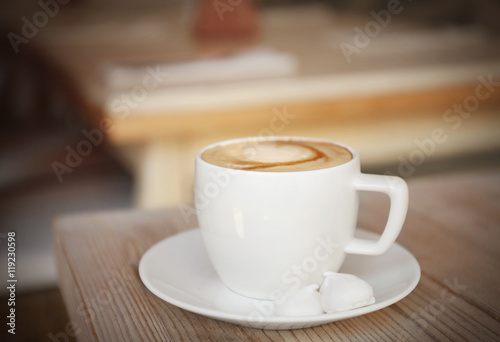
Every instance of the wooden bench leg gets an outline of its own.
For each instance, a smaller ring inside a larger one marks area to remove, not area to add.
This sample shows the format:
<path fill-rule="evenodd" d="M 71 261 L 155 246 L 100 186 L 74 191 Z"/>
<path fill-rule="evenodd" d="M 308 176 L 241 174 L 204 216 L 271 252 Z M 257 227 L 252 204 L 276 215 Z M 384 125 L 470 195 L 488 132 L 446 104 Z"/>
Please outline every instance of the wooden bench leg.
<path fill-rule="evenodd" d="M 152 142 L 144 147 L 140 157 L 141 161 L 137 165 L 135 181 L 135 202 L 137 207 L 142 208 L 157 208 L 176 205 L 183 203 L 183 191 L 182 186 L 183 182 L 182 175 L 184 160 L 179 144 L 174 142 Z"/>

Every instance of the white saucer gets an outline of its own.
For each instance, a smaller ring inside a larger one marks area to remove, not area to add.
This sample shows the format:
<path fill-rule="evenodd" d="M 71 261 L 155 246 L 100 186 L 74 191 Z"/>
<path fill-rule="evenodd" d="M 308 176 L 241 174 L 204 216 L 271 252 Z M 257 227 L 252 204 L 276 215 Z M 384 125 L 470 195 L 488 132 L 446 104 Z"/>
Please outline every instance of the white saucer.
<path fill-rule="evenodd" d="M 310 327 L 370 313 L 388 306 L 407 296 L 416 286 L 420 278 L 420 267 L 413 255 L 396 243 L 385 254 L 378 256 L 347 255 L 345 262 L 339 272 L 352 274 L 367 281 L 373 288 L 376 301 L 372 305 L 348 311 L 311 316 L 289 317 L 269 315 L 272 306 L 271 302 L 250 299 L 236 294 L 223 285 L 212 266 L 202 242 L 199 229 L 194 229 L 173 236 L 161 241 L 149 249 L 143 256 L 139 265 L 139 272 L 141 279 L 147 288 L 158 297 L 176 306 L 195 313 L 244 326 L 263 329 L 292 329 Z M 358 228 L 356 233 L 357 237 L 377 239 L 378 236 Z"/>

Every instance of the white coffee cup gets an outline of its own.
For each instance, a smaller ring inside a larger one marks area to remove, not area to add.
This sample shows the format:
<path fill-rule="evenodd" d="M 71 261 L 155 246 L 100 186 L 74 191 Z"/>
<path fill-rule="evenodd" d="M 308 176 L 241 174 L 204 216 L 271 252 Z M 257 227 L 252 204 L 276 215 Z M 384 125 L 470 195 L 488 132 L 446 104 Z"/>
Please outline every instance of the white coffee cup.
<path fill-rule="evenodd" d="M 364 174 L 360 173 L 360 160 L 356 151 L 345 145 L 318 139 L 290 137 L 236 139 L 211 145 L 199 151 L 196 157 L 195 186 L 195 203 L 202 237 L 210 259 L 222 282 L 231 290 L 246 297 L 265 300 L 276 300 L 310 284 L 321 284 L 326 271 L 337 272 L 343 262 L 346 253 L 370 255 L 382 254 L 388 249 L 398 236 L 405 219 L 408 203 L 408 187 L 400 177 Z M 314 141 L 332 143 L 346 148 L 352 153 L 352 159 L 342 165 L 306 171 L 278 172 L 267 172 L 235 169 L 218 166 L 205 161 L 201 156 L 204 151 L 218 145 L 244 141 L 273 140 L 278 138 L 299 141 Z M 378 241 L 364 240 L 353 237 L 357 220 L 359 191 L 373 191 L 387 193 L 391 201 L 389 216 L 384 232 Z"/>

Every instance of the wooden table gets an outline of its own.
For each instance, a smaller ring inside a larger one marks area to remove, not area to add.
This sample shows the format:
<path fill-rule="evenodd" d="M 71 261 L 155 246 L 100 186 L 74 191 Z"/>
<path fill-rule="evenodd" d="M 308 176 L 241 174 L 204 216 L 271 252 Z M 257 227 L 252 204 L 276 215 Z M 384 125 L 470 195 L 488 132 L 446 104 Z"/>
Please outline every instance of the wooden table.
<path fill-rule="evenodd" d="M 125 105 L 121 99 L 133 97 L 135 87 L 145 80 L 139 77 L 134 84 L 119 88 L 108 85 L 102 71 L 111 65 L 125 67 L 138 64 L 151 67 L 198 58 L 200 47 L 191 35 L 192 10 L 176 2 L 134 2 L 124 0 L 125 5 L 80 2 L 64 7 L 29 43 L 49 67 L 50 80 L 58 83 L 61 89 L 88 121 L 98 128 L 110 122 L 113 130 L 102 129 L 116 154 L 134 175 L 135 199 L 138 206 L 146 208 L 171 206 L 192 201 L 193 158 L 197 150 L 209 143 L 231 138 L 272 134 L 310 136 L 343 142 L 357 149 L 365 165 L 372 167 L 398 162 L 398 157 L 407 155 L 415 149 L 414 141 L 427 139 L 435 127 L 451 127 L 443 114 L 473 96 L 480 76 L 500 79 L 500 45 L 495 37 L 485 37 L 476 30 L 458 28 L 454 30 L 430 28 L 395 15 L 370 43 L 348 58 L 339 46 L 343 43 L 354 44 L 357 29 L 376 22 L 372 16 L 336 12 L 332 8 L 316 4 L 262 8 L 259 44 L 296 57 L 299 66 L 297 72 L 287 77 L 274 77 L 228 83 L 179 85 L 163 83 L 117 111 L 113 102 Z M 500 147 L 499 124 L 500 92 L 496 90 L 483 100 L 461 129 L 449 129 L 447 141 L 429 159 L 455 156 L 461 153 Z M 33 3 L 33 10 L 13 10 L 17 2 L 6 2 L 0 15 L 15 34 L 20 32 L 20 17 L 30 17 L 40 9 Z M 272 130 L 277 113 L 286 111 L 291 116 L 278 129 Z M 27 45 L 21 44 L 19 53 L 25 53 Z"/>
<path fill-rule="evenodd" d="M 54 229 L 56 256 L 62 294 L 72 322 L 69 331 L 81 341 L 192 341 L 201 340 L 220 341 L 229 340 L 256 341 L 383 340 L 500 341 L 500 248 L 500 168 L 428 176 L 410 180 L 410 204 L 407 220 L 398 241 L 416 257 L 422 269 L 422 277 L 416 289 L 401 301 L 374 313 L 313 328 L 288 331 L 266 331 L 241 327 L 188 312 L 162 301 L 145 288 L 138 276 L 138 264 L 144 252 L 157 242 L 171 235 L 197 226 L 195 218 L 185 219 L 178 208 L 159 211 L 104 212 L 63 217 L 56 220 Z M 385 198 L 375 195 L 362 197 L 360 226 L 379 233 L 385 222 L 388 202 Z"/>

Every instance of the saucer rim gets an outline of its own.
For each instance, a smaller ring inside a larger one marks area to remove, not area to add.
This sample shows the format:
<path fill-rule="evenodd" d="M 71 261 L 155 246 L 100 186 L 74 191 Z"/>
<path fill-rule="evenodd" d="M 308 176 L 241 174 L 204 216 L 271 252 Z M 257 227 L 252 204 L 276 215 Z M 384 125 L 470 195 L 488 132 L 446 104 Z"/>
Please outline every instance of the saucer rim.
<path fill-rule="evenodd" d="M 210 309 L 190 304 L 166 294 L 153 285 L 146 273 L 145 266 L 154 250 L 160 248 L 171 240 L 181 238 L 185 235 L 192 235 L 201 234 L 199 228 L 193 228 L 170 236 L 156 243 L 147 250 L 143 255 L 139 263 L 139 275 L 146 288 L 159 298 L 179 308 L 198 314 L 220 320 L 250 327 L 265 328 L 264 324 L 302 324 L 302 326 L 314 326 L 363 315 L 385 308 L 401 300 L 411 293 L 419 283 L 421 276 L 421 269 L 419 264 L 415 257 L 406 249 L 395 241 L 389 249 L 400 249 L 402 253 L 406 253 L 412 265 L 415 269 L 413 281 L 408 284 L 405 289 L 401 291 L 396 295 L 380 302 L 377 301 L 373 304 L 363 307 L 351 310 L 332 313 L 325 313 L 320 315 L 302 316 L 265 316 L 260 320 L 249 320 L 247 315 L 232 313 L 222 310 Z M 368 238 L 379 238 L 380 235 L 358 227 L 356 231 L 361 233 Z"/>

